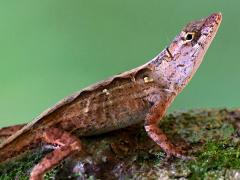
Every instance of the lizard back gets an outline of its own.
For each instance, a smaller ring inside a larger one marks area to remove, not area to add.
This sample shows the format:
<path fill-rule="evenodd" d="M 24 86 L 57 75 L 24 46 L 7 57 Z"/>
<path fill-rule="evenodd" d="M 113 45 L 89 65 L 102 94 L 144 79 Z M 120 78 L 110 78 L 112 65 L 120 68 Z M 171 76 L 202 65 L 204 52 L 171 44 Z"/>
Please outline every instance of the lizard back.
<path fill-rule="evenodd" d="M 154 104 L 154 101 L 159 101 L 160 95 L 159 91 L 164 90 L 164 86 L 158 83 L 154 78 L 156 78 L 151 68 L 152 68 L 149 62 L 141 66 L 112 77 L 104 81 L 92 85 L 63 99 L 53 106 L 45 111 L 1 144 L 0 143 L 0 148 L 13 141 L 23 134 L 28 134 L 28 132 L 39 132 L 39 130 L 56 126 L 77 134 L 81 136 L 86 136 L 110 131 L 116 129 L 122 128 L 142 121 L 150 107 Z M 153 61 L 161 56 L 161 52 L 157 57 L 152 60 Z"/>

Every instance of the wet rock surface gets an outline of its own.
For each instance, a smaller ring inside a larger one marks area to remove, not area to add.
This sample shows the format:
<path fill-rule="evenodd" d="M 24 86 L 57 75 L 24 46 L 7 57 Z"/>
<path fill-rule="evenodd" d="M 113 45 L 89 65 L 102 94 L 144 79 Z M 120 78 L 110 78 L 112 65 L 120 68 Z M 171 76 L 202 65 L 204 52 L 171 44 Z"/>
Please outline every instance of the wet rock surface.
<path fill-rule="evenodd" d="M 240 179 L 240 109 L 231 110 L 223 109 L 215 109 L 213 110 L 195 110 L 183 112 L 175 112 L 170 114 L 160 122 L 160 126 L 176 146 L 181 147 L 186 151 L 189 156 L 195 157 L 195 160 L 191 160 L 185 161 L 180 159 L 174 158 L 167 159 L 165 153 L 149 138 L 144 130 L 143 126 L 139 125 L 93 137 L 81 138 L 86 153 L 81 153 L 75 154 L 65 160 L 57 167 L 46 175 L 45 179 L 107 179 L 112 180 L 117 179 L 121 180 L 130 179 L 144 179 L 142 180 L 160 179 Z M 27 179 L 32 168 L 50 149 L 41 148 L 26 155 L 18 160 L 14 160 L 6 164 L 0 165 L 0 179 Z"/>

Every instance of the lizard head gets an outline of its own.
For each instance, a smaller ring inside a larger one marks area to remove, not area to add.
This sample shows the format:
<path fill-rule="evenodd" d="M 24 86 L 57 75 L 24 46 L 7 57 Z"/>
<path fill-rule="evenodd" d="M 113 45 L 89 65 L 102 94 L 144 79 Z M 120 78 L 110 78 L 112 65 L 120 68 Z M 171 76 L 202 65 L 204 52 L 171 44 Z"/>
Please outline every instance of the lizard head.
<path fill-rule="evenodd" d="M 175 92 L 181 91 L 192 77 L 198 68 L 201 63 L 204 56 L 216 33 L 220 25 L 222 18 L 221 13 L 214 13 L 209 16 L 203 19 L 196 21 L 191 22 L 185 26 L 178 36 L 177 35 L 170 45 L 165 49 L 165 57 L 159 66 L 159 70 L 163 72 L 162 75 L 165 81 L 167 81 L 170 85 L 169 89 Z"/>

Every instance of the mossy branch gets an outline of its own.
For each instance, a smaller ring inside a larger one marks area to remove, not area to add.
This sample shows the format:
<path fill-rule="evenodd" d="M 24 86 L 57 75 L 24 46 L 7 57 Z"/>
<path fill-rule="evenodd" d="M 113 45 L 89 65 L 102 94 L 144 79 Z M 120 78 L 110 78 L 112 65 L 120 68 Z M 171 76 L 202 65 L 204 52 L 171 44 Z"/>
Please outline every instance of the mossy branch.
<path fill-rule="evenodd" d="M 82 139 L 87 155 L 76 154 L 68 158 L 57 167 L 45 176 L 45 179 L 51 179 L 55 176 L 55 179 L 165 179 L 176 179 L 180 178 L 197 179 L 203 179 L 207 177 L 211 179 L 216 179 L 223 178 L 229 179 L 240 178 L 240 132 L 239 128 L 240 120 L 240 109 L 231 110 L 221 109 L 213 110 L 195 110 L 183 112 L 177 112 L 169 114 L 160 124 L 161 128 L 165 131 L 175 145 L 183 147 L 192 156 L 196 156 L 196 161 L 185 161 L 175 158 L 167 160 L 164 153 L 160 149 L 147 135 L 142 126 L 135 126 L 94 137 L 91 137 Z M 45 148 L 41 148 L 29 153 L 22 158 L 0 166 L 0 180 L 17 179 L 27 179 L 32 167 L 49 151 Z"/>

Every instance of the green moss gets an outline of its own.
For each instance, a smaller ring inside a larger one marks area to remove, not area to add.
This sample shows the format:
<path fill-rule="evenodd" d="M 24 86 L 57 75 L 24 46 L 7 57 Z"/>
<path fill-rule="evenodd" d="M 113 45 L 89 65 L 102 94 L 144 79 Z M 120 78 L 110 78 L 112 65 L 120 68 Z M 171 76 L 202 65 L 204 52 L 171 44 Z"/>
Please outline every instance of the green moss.
<path fill-rule="evenodd" d="M 0 166 L 0 179 L 3 180 L 13 179 L 17 178 L 23 180 L 28 179 L 29 174 L 30 173 L 26 172 L 34 166 L 34 162 L 36 162 L 40 159 L 38 155 L 34 154 L 32 154 L 28 156 L 24 156 L 24 158 L 20 160 L 26 162 L 24 163 L 19 162 L 21 161 L 16 161 L 13 163 L 7 163 L 7 165 L 4 164 Z"/>
<path fill-rule="evenodd" d="M 190 162 L 189 161 L 188 166 L 192 173 L 190 178 L 193 179 L 204 179 L 204 177 L 210 177 L 210 173 L 214 180 L 214 176 L 220 177 L 219 176 L 215 174 L 219 174 L 219 171 L 226 169 L 239 169 L 240 167 L 240 148 L 238 144 L 234 144 L 229 140 L 223 140 L 221 141 L 215 141 L 207 142 L 204 146 L 203 151 L 198 153 L 197 156 L 197 160 L 194 162 Z"/>
<path fill-rule="evenodd" d="M 56 167 L 47 173 L 46 174 L 44 177 L 44 180 L 50 180 L 54 179 L 54 178 L 57 173 L 59 169 L 59 166 Z"/>
<path fill-rule="evenodd" d="M 15 179 L 24 180 L 28 180 L 29 178 L 30 173 L 35 164 L 37 164 L 40 160 L 47 152 L 39 151 L 35 151 L 32 153 L 28 153 L 24 155 L 21 159 L 9 162 L 10 163 L 0 165 L 0 180 L 11 180 Z M 46 180 L 51 179 L 55 176 L 56 170 L 54 169 L 45 175 L 45 178 Z"/>

